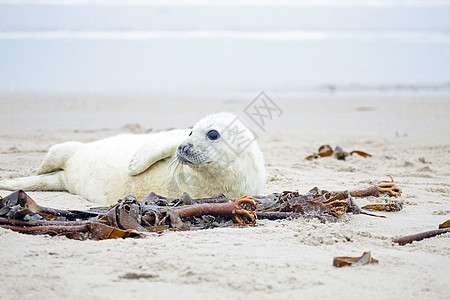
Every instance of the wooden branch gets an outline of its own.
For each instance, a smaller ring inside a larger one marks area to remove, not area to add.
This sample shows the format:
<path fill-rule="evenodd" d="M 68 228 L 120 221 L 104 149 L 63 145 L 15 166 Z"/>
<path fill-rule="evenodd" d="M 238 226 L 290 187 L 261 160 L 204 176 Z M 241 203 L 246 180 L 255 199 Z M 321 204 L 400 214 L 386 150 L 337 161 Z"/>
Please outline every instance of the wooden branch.
<path fill-rule="evenodd" d="M 63 226 L 44 226 L 40 225 L 34 226 L 24 226 L 4 225 L 0 225 L 1 228 L 8 229 L 22 233 L 33 234 L 47 234 L 51 233 L 56 234 L 68 233 L 79 232 L 87 232 L 90 228 L 89 224 L 83 224 L 85 225 Z"/>
<path fill-rule="evenodd" d="M 432 237 L 445 233 L 450 232 L 450 228 L 441 228 L 443 229 L 438 229 L 419 233 L 402 237 L 393 239 L 392 242 L 397 243 L 400 245 L 404 245 L 410 243 L 414 241 L 419 241 L 428 238 Z"/>
<path fill-rule="evenodd" d="M 299 213 L 289 212 L 285 212 L 271 211 L 269 212 L 257 212 L 255 213 L 257 218 L 260 219 L 276 220 L 283 219 L 291 218 L 296 217 L 301 215 Z"/>
<path fill-rule="evenodd" d="M 0 224 L 10 225 L 21 226 L 75 226 L 84 225 L 88 223 L 90 222 L 88 221 L 63 221 L 41 220 L 31 220 L 27 221 L 25 220 L 11 219 L 5 218 L 0 217 Z"/>

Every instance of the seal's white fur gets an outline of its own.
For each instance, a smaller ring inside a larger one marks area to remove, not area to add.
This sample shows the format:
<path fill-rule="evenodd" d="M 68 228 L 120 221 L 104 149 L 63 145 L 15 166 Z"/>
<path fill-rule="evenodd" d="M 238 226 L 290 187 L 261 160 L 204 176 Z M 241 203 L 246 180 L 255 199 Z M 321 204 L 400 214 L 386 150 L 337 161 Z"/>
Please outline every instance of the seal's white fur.
<path fill-rule="evenodd" d="M 212 197 L 223 194 L 229 197 L 239 197 L 245 195 L 253 195 L 261 192 L 265 181 L 265 173 L 263 156 L 252 134 L 239 120 L 235 115 L 228 113 L 219 113 L 208 116 L 197 123 L 189 137 L 190 130 L 186 129 L 139 135 L 128 134 L 115 136 L 90 143 L 69 142 L 52 146 L 40 166 L 36 176 L 0 180 L 0 188 L 12 190 L 20 189 L 29 190 L 65 190 L 101 204 L 111 204 L 131 193 L 139 198 L 151 192 L 172 197 L 178 196 L 183 192 L 188 192 L 193 198 Z M 207 132 L 213 129 L 221 134 L 217 140 L 212 140 L 207 137 Z M 188 151 L 176 151 L 180 144 L 190 146 Z"/>

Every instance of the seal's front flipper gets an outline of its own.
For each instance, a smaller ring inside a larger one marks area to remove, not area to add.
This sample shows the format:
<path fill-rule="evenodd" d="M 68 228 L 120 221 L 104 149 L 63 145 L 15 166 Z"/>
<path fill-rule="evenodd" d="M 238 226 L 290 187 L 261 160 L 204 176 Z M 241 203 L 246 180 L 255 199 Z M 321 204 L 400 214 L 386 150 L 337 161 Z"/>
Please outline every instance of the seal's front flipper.
<path fill-rule="evenodd" d="M 138 149 L 133 156 L 129 164 L 128 170 L 128 174 L 134 176 L 142 173 L 152 166 L 154 164 L 159 161 L 172 156 L 179 144 L 187 138 L 190 130 L 172 130 L 172 131 L 157 133 L 152 136 L 152 140 Z"/>
<path fill-rule="evenodd" d="M 62 191 L 66 190 L 66 189 L 62 180 L 60 171 L 52 173 L 34 176 L 0 180 L 0 189 L 13 190 L 39 191 L 44 191 L 48 190 L 57 191 Z"/>
<path fill-rule="evenodd" d="M 145 171 L 156 162 L 169 157 L 173 154 L 177 146 L 176 144 L 172 147 L 160 147 L 163 145 L 156 145 L 148 144 L 143 146 L 137 150 L 129 164 L 128 171 L 129 175 L 137 175 L 142 173 Z"/>

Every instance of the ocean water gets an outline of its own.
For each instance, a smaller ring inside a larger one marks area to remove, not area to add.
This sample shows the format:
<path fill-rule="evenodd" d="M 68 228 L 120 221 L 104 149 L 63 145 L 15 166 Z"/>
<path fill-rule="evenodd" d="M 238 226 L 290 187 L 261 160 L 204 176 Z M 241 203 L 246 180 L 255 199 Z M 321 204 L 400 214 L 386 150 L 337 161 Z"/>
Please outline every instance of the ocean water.
<path fill-rule="evenodd" d="M 271 94 L 317 94 L 341 92 L 394 93 L 427 93 L 450 94 L 450 1 L 415 0 L 403 1 L 388 0 L 358 1 L 212 1 L 103 1 L 0 1 L 0 92 L 79 93 L 141 93 L 193 95 L 200 94 L 229 94 L 246 93 L 254 95 L 263 90 Z"/>

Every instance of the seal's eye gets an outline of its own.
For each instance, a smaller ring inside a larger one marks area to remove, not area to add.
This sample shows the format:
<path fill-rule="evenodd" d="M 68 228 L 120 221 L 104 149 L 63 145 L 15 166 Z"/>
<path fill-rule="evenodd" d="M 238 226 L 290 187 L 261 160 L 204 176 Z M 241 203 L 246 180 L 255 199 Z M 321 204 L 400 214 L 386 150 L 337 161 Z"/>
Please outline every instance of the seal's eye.
<path fill-rule="evenodd" d="M 213 130 L 211 130 L 206 134 L 209 139 L 212 140 L 217 140 L 220 136 L 221 135 L 217 132 L 219 131 Z"/>
<path fill-rule="evenodd" d="M 192 130 L 189 134 L 190 137 L 192 134 Z"/>

